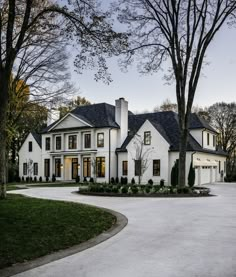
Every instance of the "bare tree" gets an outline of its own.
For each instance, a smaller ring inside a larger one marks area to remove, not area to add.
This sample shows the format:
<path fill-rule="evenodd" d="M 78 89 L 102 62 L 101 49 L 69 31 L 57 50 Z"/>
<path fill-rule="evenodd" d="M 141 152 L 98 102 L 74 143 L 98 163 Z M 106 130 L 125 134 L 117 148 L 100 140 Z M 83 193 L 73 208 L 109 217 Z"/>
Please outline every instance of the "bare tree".
<path fill-rule="evenodd" d="M 140 135 L 136 134 L 134 138 L 133 145 L 135 150 L 135 154 L 133 158 L 135 165 L 135 171 L 136 169 L 135 175 L 138 175 L 138 184 L 140 184 L 142 179 L 142 177 L 148 168 L 150 164 L 150 161 L 149 156 L 151 152 L 152 149 L 150 147 L 146 147 L 144 143 L 144 140 Z"/>
<path fill-rule="evenodd" d="M 236 7 L 236 1 L 232 0 L 169 0 L 165 1 L 159 0 L 120 0 L 117 9 L 119 14 L 118 17 L 121 23 L 127 24 L 130 48 L 123 62 L 124 66 L 130 65 L 136 56 L 139 62 L 139 70 L 145 74 L 154 73 L 161 69 L 163 62 L 168 61 L 170 65 L 168 72 L 167 81 L 175 80 L 176 94 L 178 109 L 180 135 L 179 156 L 179 185 L 185 185 L 185 177 L 186 149 L 188 138 L 188 132 L 189 118 L 203 65 L 208 48 L 212 43 L 217 33 L 235 11 Z"/>
<path fill-rule="evenodd" d="M 209 107 L 208 111 L 211 119 L 211 123 L 219 133 L 217 143 L 224 151 L 228 153 L 227 164 L 227 170 L 230 175 L 235 171 L 235 166 L 236 159 L 235 161 L 236 139 L 236 102 L 230 103 L 226 103 L 222 102 L 220 103 L 216 103 Z"/>
<path fill-rule="evenodd" d="M 45 1 L 37 0 L 0 0 L 0 139 L 1 143 L 0 154 L 0 198 L 6 198 L 6 140 L 7 136 L 6 132 L 7 112 L 12 71 L 17 76 L 25 81 L 32 89 L 30 90 L 34 100 L 45 101 L 56 93 L 58 94 L 68 88 L 67 83 L 67 75 L 63 75 L 65 67 L 64 63 L 65 57 L 62 50 L 69 41 L 76 49 L 78 54 L 75 59 L 75 66 L 80 74 L 86 68 L 97 68 L 97 73 L 94 75 L 96 80 L 101 79 L 108 82 L 111 80 L 107 70 L 105 58 L 118 53 L 119 49 L 126 46 L 125 39 L 123 44 L 122 35 L 114 32 L 111 25 L 106 19 L 108 14 L 101 12 L 98 8 L 97 1 L 93 0 L 70 0 L 66 6 L 61 6 L 54 4 L 54 1 L 49 0 Z M 61 88 L 58 84 L 58 76 L 67 85 Z"/>

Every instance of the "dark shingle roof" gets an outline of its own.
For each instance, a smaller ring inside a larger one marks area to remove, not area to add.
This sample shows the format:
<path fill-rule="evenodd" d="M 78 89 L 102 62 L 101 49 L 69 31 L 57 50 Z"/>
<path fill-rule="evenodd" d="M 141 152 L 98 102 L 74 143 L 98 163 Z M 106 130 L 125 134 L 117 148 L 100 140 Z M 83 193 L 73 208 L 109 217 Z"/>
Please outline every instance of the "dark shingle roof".
<path fill-rule="evenodd" d="M 193 129 L 202 129 L 204 128 L 209 130 L 215 133 L 217 133 L 217 131 L 210 126 L 207 121 L 206 121 L 202 118 L 196 114 L 194 113 L 195 114 L 191 114 L 190 121 L 190 128 Z"/>
<path fill-rule="evenodd" d="M 35 133 L 36 132 L 31 132 L 32 135 L 40 147 L 41 149 L 42 145 L 42 139 L 41 134 Z"/>
<path fill-rule="evenodd" d="M 135 133 L 136 133 L 146 120 L 149 120 L 152 124 L 166 140 L 170 145 L 170 151 L 179 151 L 179 143 L 180 135 L 179 130 L 178 115 L 170 110 L 166 112 L 160 112 L 143 114 L 133 115 L 129 115 L 128 125 L 129 127 L 129 133 L 121 148 L 117 151 L 126 151 L 126 147 L 133 137 Z M 225 155 L 225 152 L 220 150 L 216 151 L 209 150 L 207 149 L 203 149 L 199 143 L 189 134 L 189 139 L 187 147 L 187 151 L 195 151 L 212 153 L 217 154 Z M 193 114 L 192 113 L 190 123 L 190 129 L 197 129 L 195 128 L 204 129 L 204 128 L 208 129 L 207 123 L 202 120 L 201 119 L 197 120 L 197 115 Z M 210 127 L 212 131 L 216 131 Z"/>

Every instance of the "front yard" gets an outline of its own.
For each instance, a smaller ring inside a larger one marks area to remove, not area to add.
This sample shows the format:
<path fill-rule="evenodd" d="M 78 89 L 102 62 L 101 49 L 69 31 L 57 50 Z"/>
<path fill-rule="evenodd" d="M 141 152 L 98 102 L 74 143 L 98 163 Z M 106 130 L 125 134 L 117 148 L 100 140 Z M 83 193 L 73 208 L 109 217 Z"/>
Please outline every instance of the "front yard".
<path fill-rule="evenodd" d="M 25 197 L 18 195 L 8 195 L 7 199 L 0 201 L 0 235 L 1 239 L 0 248 L 0 268 L 4 268 L 13 264 L 31 260 L 58 250 L 70 247 L 88 240 L 107 230 L 116 222 L 116 218 L 112 215 L 100 209 L 80 204 L 57 201 L 45 200 Z"/>

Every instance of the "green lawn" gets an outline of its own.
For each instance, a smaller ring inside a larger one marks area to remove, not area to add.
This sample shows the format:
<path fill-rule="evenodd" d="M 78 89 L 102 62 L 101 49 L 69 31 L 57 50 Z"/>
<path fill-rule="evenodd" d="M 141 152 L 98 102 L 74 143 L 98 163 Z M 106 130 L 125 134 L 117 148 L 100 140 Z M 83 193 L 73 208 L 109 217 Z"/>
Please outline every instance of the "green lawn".
<path fill-rule="evenodd" d="M 53 252 L 62 249 L 78 244 L 96 236 L 109 228 L 115 223 L 116 219 L 114 216 L 100 209 L 80 204 L 58 201 L 44 200 L 24 197 L 19 195 L 8 195 L 7 200 L 0 200 L 0 235 L 1 239 L 0 248 L 0 268 L 6 267 L 18 262 L 22 262 L 36 258 Z"/>

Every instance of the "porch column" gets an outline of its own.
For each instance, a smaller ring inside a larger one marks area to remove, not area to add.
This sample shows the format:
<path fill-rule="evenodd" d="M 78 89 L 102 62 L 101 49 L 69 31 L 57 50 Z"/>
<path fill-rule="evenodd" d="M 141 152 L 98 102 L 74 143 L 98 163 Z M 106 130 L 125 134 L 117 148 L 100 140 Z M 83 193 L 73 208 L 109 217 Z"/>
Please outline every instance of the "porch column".
<path fill-rule="evenodd" d="M 64 155 L 61 155 L 61 166 L 60 164 L 61 172 L 61 180 L 64 180 L 64 172 L 65 168 L 64 161 Z"/>
<path fill-rule="evenodd" d="M 96 149 L 96 140 L 95 133 L 94 129 L 91 129 L 91 149 Z"/>

